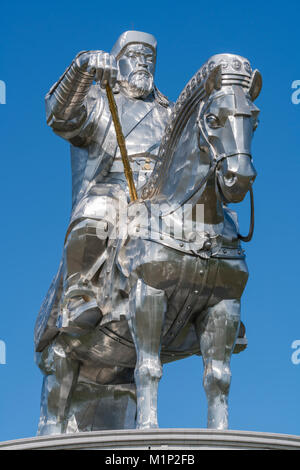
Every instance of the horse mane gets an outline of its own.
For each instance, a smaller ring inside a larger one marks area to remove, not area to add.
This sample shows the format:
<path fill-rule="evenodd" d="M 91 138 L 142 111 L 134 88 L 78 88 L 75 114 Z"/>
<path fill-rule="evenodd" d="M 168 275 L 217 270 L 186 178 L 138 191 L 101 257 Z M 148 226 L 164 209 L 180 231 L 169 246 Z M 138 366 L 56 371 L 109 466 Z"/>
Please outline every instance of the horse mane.
<path fill-rule="evenodd" d="M 222 85 L 241 85 L 246 88 L 249 88 L 252 73 L 252 69 L 248 60 L 240 56 L 233 54 L 217 54 L 208 59 L 196 73 L 192 77 L 185 86 L 173 107 L 160 144 L 157 162 L 149 179 L 142 189 L 142 199 L 150 199 L 158 189 L 160 180 L 168 171 L 172 158 L 183 129 L 191 116 L 197 105 L 207 96 L 206 83 L 209 76 L 217 67 L 222 70 Z"/>
<path fill-rule="evenodd" d="M 183 89 L 173 107 L 160 144 L 157 162 L 151 175 L 147 183 L 143 186 L 142 197 L 147 199 L 153 195 L 158 183 L 160 173 L 161 174 L 165 174 L 171 161 L 171 157 L 181 134 L 181 132 L 196 106 L 205 95 L 203 68 L 205 71 L 205 65 L 196 72 Z"/>

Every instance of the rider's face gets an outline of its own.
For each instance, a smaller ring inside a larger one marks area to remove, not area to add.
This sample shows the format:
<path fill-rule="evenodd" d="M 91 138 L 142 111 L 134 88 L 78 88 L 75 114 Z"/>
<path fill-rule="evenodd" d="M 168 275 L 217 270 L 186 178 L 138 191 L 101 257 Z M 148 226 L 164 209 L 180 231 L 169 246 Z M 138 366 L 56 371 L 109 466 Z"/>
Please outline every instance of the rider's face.
<path fill-rule="evenodd" d="M 128 45 L 118 62 L 120 83 L 124 90 L 130 97 L 139 98 L 144 98 L 148 96 L 153 89 L 153 83 L 155 68 L 155 57 L 152 49 L 142 44 L 131 44 L 133 45 Z"/>

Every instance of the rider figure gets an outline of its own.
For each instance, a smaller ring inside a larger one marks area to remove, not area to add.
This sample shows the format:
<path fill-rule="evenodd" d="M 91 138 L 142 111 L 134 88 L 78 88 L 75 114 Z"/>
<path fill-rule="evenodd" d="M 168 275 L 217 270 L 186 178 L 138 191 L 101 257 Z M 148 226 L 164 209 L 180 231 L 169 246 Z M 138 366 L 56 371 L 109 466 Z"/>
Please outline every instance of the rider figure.
<path fill-rule="evenodd" d="M 100 51 L 80 52 L 62 76 L 50 90 L 46 97 L 47 121 L 56 134 L 69 141 L 71 146 L 72 182 L 72 212 L 65 242 L 63 259 L 57 276 L 42 307 L 37 326 L 37 349 L 41 350 L 57 332 L 57 327 L 67 327 L 73 309 L 82 308 L 83 304 L 97 298 L 92 277 L 100 266 L 97 262 L 106 249 L 107 238 L 114 225 L 113 215 L 116 211 L 119 199 L 129 200 L 127 183 L 124 174 L 123 166 L 105 90 L 106 82 L 113 89 L 135 183 L 137 189 L 145 184 L 154 167 L 162 135 L 171 110 L 171 105 L 165 96 L 160 93 L 154 84 L 154 77 L 156 61 L 156 40 L 151 34 L 135 31 L 127 31 L 120 36 L 110 54 Z M 99 230 L 105 233 L 99 238 Z M 57 322 L 61 312 L 63 317 Z"/>

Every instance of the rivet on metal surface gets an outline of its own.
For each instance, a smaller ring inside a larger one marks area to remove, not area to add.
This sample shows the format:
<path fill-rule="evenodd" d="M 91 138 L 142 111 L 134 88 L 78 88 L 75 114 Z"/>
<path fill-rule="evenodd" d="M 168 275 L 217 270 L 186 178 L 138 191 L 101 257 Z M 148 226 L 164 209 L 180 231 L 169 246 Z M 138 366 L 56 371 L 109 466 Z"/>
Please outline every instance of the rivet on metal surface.
<path fill-rule="evenodd" d="M 204 243 L 203 248 L 207 251 L 209 251 L 210 250 L 212 246 L 212 242 L 209 240 L 208 240 Z"/>

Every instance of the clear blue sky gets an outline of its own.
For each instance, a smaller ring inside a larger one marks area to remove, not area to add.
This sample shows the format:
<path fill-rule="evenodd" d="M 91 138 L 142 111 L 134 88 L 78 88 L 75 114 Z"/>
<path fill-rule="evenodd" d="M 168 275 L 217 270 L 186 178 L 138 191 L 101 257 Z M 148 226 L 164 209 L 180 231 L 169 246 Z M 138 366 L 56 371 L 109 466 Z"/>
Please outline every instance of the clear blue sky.
<path fill-rule="evenodd" d="M 7 365 L 0 365 L 0 441 L 35 435 L 38 421 L 41 383 L 42 377 L 33 360 L 33 332 L 36 315 L 59 262 L 70 211 L 71 199 L 69 151 L 67 143 L 55 136 L 45 123 L 44 96 L 78 51 L 92 49 L 109 51 L 120 33 L 131 28 L 156 34 L 159 46 L 156 79 L 157 86 L 174 101 L 185 84 L 209 56 L 221 52 L 234 52 L 249 58 L 253 66 L 261 71 L 264 80 L 263 91 L 256 104 L 261 108 L 260 125 L 254 138 L 253 154 L 258 176 L 255 183 L 256 227 L 254 239 L 246 248 L 250 277 L 243 299 L 242 317 L 247 329 L 249 344 L 247 351 L 231 359 L 233 376 L 230 398 L 230 428 L 281 433 L 300 434 L 300 367 L 291 363 L 291 343 L 300 337 L 299 302 L 299 213 L 300 189 L 299 180 L 300 160 L 299 147 L 300 107 L 291 103 L 291 83 L 300 78 L 299 45 L 299 20 L 300 6 L 298 1 L 275 2 L 205 1 L 125 1 L 105 2 L 87 0 L 83 1 L 20 2 L 12 1 L 1 4 L 0 79 L 7 83 L 7 105 L 0 105 L 1 132 L 1 270 L 0 337 L 7 345 Z M 206 427 L 206 401 L 202 386 L 202 362 L 200 358 L 192 358 L 165 367 L 159 395 L 159 419 L 161 427 Z M 237 207 L 243 231 L 248 231 L 248 201 Z"/>

